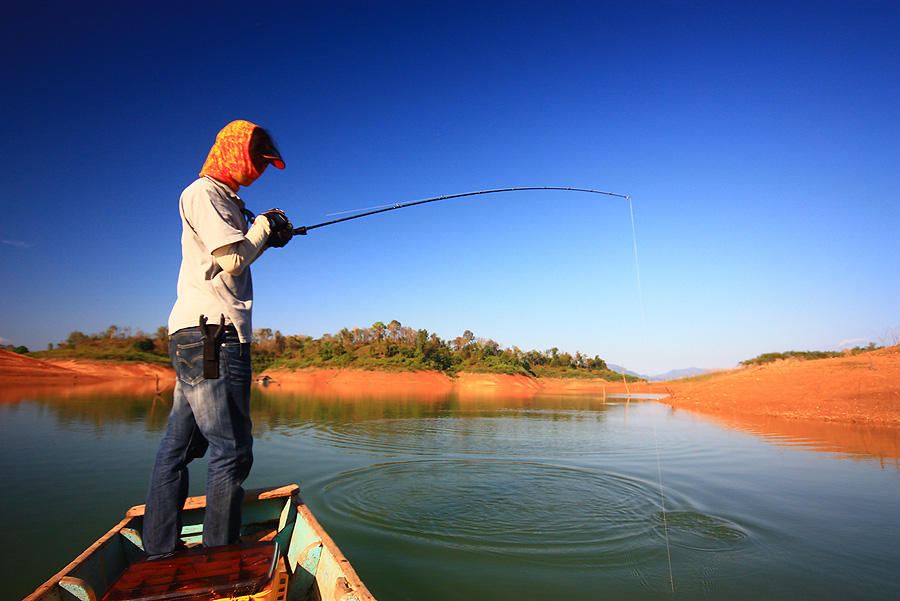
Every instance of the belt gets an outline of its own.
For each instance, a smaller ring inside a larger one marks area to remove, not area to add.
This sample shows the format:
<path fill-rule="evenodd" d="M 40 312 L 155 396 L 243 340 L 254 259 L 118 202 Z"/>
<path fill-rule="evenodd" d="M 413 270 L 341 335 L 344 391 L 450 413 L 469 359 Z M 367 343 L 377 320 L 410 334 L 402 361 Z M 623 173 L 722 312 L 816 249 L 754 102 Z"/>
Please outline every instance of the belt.
<path fill-rule="evenodd" d="M 192 331 L 203 331 L 197 326 L 191 326 L 193 327 L 182 328 L 170 334 L 171 337 L 181 332 Z M 223 327 L 223 331 L 228 333 L 237 334 L 237 329 L 231 324 L 227 324 Z"/>

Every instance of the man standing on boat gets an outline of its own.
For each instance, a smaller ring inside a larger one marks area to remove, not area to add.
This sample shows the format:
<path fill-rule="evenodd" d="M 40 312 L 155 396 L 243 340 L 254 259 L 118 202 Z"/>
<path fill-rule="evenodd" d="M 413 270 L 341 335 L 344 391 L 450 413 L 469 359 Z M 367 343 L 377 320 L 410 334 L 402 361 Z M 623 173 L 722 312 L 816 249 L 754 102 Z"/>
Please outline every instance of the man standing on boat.
<path fill-rule="evenodd" d="M 174 399 L 166 433 L 160 444 L 151 477 L 143 528 L 145 551 L 150 555 L 173 552 L 180 547 L 181 511 L 188 493 L 188 464 L 209 450 L 203 544 L 213 546 L 239 542 L 243 485 L 253 463 L 251 421 L 249 411 L 251 376 L 250 342 L 251 338 L 252 285 L 249 267 L 268 247 L 283 247 L 293 236 L 293 227 L 281 209 L 270 209 L 254 220 L 237 193 L 241 186 L 250 186 L 270 164 L 281 170 L 285 165 L 268 132 L 248 121 L 234 121 L 220 131 L 198 178 L 184 190 L 180 199 L 182 260 L 177 283 L 177 298 L 168 320 L 169 353 L 177 375 Z"/>

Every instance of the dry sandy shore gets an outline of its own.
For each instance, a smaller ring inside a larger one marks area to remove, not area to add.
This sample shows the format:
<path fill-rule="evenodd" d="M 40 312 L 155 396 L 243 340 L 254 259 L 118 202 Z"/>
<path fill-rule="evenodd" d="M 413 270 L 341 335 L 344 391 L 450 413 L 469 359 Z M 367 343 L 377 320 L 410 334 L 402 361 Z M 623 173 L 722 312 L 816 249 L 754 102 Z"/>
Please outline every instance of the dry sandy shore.
<path fill-rule="evenodd" d="M 832 422 L 900 426 L 900 345 L 855 356 L 806 361 L 784 361 L 759 367 L 730 371 L 699 382 L 668 383 L 673 394 L 663 402 L 675 407 L 719 415 L 747 414 L 763 417 L 814 419 Z"/>
<path fill-rule="evenodd" d="M 723 416 L 744 415 L 900 426 L 900 345 L 856 356 L 808 361 L 788 361 L 719 373 L 700 379 L 626 385 L 621 381 L 534 378 L 493 374 L 465 374 L 452 378 L 435 372 L 393 373 L 343 370 L 283 371 L 272 370 L 260 375 L 271 378 L 270 390 L 300 390 L 323 395 L 383 396 L 404 393 L 431 396 L 454 392 L 463 395 L 530 396 L 538 394 L 617 393 L 653 393 L 669 395 L 662 402 L 676 408 Z M 67 361 L 47 362 L 0 350 L 0 383 L 3 389 L 66 384 L 88 384 L 124 380 L 151 380 L 159 383 L 161 389 L 171 387 L 174 376 L 171 368 L 145 364 L 113 364 Z"/>
<path fill-rule="evenodd" d="M 405 394 L 436 398 L 452 392 L 464 396 L 532 397 L 539 394 L 618 393 L 655 393 L 669 395 L 659 401 L 676 409 L 702 414 L 731 427 L 783 438 L 799 437 L 832 442 L 839 447 L 900 459 L 900 345 L 855 356 L 809 361 L 786 361 L 761 367 L 733 370 L 694 380 L 625 385 L 622 381 L 545 379 L 489 374 L 463 374 L 454 379 L 435 372 L 391 373 L 339 370 L 321 370 L 297 372 L 271 371 L 262 374 L 272 379 L 267 391 L 301 392 L 325 396 L 354 395 L 362 398 Z M 17 401 L 22 391 L 76 383 L 80 386 L 117 386 L 123 389 L 159 390 L 171 387 L 175 376 L 171 369 L 159 366 L 40 361 L 0 350 L 0 401 Z"/>

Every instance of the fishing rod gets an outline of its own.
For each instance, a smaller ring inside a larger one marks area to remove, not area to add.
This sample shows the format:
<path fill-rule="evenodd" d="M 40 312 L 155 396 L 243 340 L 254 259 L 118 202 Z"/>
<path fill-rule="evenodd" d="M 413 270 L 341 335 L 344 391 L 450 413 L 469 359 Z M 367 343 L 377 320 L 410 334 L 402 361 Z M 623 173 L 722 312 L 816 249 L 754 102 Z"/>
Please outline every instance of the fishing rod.
<path fill-rule="evenodd" d="M 514 187 L 507 188 L 476 191 L 442 196 L 404 203 L 399 203 L 386 207 L 310 226 L 299 227 L 293 230 L 293 235 L 306 235 L 309 230 L 350 220 L 381 213 L 398 209 L 444 200 L 484 194 L 520 191 L 547 190 L 570 191 L 601 194 L 623 198 L 630 200 L 631 196 L 590 189 L 566 187 Z"/>

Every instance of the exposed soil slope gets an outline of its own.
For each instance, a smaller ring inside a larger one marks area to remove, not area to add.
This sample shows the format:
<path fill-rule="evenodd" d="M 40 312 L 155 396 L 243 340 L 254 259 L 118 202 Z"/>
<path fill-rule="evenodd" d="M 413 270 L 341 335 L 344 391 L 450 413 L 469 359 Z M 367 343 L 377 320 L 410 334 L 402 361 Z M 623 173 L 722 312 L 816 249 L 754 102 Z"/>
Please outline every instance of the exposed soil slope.
<path fill-rule="evenodd" d="M 0 378 L 5 385 L 24 383 L 33 383 L 38 384 L 51 381 L 73 381 L 79 376 L 78 372 L 57 364 L 28 357 L 5 350 L 0 350 Z"/>
<path fill-rule="evenodd" d="M 749 415 L 763 417 L 814 419 L 848 423 L 861 423 L 900 426 L 900 345 L 854 356 L 804 361 L 784 361 L 762 366 L 737 370 L 695 382 L 665 382 L 673 394 L 662 402 L 672 406 L 717 415 Z"/>

